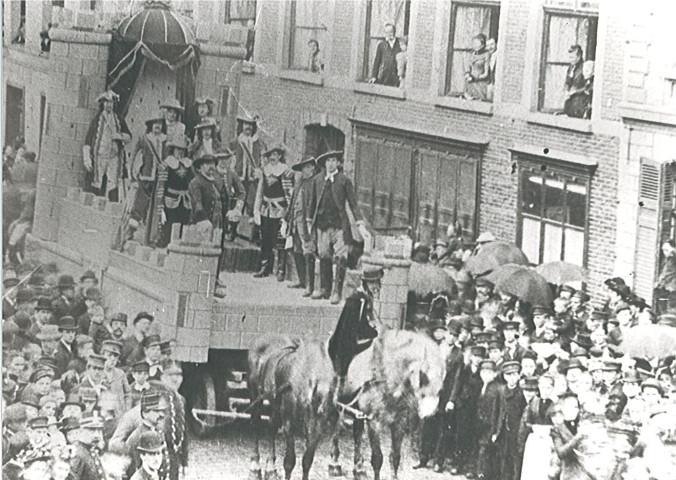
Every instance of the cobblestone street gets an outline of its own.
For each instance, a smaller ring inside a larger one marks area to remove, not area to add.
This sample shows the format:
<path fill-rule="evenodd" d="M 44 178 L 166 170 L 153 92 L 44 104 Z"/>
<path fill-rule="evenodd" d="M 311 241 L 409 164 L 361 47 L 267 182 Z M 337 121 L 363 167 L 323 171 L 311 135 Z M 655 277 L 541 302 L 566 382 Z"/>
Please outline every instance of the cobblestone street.
<path fill-rule="evenodd" d="M 193 437 L 189 462 L 185 478 L 192 480 L 213 480 L 221 478 L 243 480 L 248 479 L 250 462 L 254 441 L 252 433 L 247 423 L 232 424 L 215 432 L 209 438 L 199 439 Z M 448 473 L 434 473 L 431 469 L 421 470 L 413 470 L 416 459 L 411 451 L 409 438 L 404 441 L 404 448 L 399 476 L 399 480 L 448 480 L 465 478 L 460 476 L 453 476 Z M 310 478 L 320 480 L 332 478 L 328 476 L 329 452 L 330 442 L 323 441 L 315 458 Z M 341 438 L 341 464 L 344 476 L 337 478 L 351 479 L 353 453 L 351 436 L 344 432 Z M 297 440 L 297 462 L 291 480 L 302 479 L 302 442 Z M 277 469 L 281 479 L 283 477 L 283 463 L 284 447 L 280 434 L 277 444 L 278 450 Z M 391 474 L 387 458 L 389 454 L 388 442 L 383 438 L 385 461 L 382 472 L 383 479 L 391 479 Z M 365 434 L 364 439 L 365 444 L 364 455 L 368 462 L 370 455 L 368 448 L 368 441 Z M 261 447 L 265 452 L 268 444 L 263 441 Z M 372 479 L 372 471 L 369 464 L 367 471 Z"/>

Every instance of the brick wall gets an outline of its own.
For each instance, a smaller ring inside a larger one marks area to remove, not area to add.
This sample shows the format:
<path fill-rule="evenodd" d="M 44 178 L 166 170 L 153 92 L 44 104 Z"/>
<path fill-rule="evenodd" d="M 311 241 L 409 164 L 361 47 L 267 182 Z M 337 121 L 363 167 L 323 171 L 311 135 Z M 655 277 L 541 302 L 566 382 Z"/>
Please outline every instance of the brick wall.
<path fill-rule="evenodd" d="M 522 85 L 525 67 L 525 57 L 529 12 L 529 0 L 513 0 L 502 3 L 501 16 L 506 14 L 506 21 L 502 23 L 505 27 L 501 35 L 506 34 L 505 48 L 502 54 L 503 67 L 502 82 L 502 100 L 507 103 L 520 103 L 522 99 Z"/>

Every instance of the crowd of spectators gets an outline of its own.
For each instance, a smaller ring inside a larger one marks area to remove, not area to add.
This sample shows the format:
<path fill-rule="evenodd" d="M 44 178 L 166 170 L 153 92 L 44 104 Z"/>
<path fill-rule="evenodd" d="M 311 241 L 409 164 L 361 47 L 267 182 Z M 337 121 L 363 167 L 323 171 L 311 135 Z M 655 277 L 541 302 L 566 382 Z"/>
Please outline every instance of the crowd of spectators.
<path fill-rule="evenodd" d="M 3 282 L 3 384 L 3 414 L 2 471 L 5 478 L 76 480 L 82 479 L 147 478 L 178 479 L 180 470 L 187 464 L 187 439 L 185 427 L 185 400 L 178 391 L 183 379 L 181 364 L 172 359 L 172 341 L 160 338 L 155 332 L 153 315 L 141 311 L 132 318 L 123 313 L 106 311 L 96 275 L 91 271 L 83 272 L 77 284 L 71 275 L 60 275 L 54 264 L 35 265 L 24 263 L 16 267 L 5 267 Z"/>

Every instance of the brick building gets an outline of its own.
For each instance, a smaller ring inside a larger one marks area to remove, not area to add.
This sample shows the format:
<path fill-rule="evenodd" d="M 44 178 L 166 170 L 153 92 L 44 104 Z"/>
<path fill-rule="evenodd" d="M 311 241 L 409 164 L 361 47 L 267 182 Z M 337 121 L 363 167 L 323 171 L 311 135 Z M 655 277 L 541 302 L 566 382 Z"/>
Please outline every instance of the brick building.
<path fill-rule="evenodd" d="M 263 117 L 262 130 L 270 137 L 284 139 L 297 157 L 331 148 L 345 148 L 347 173 L 354 179 L 362 211 L 379 230 L 393 232 L 410 230 L 416 240 L 432 241 L 451 223 L 460 222 L 470 240 L 484 230 L 520 245 L 533 263 L 564 260 L 588 267 L 590 292 L 599 295 L 604 278 L 620 273 L 650 299 L 657 243 L 655 235 L 648 242 L 638 219 L 648 202 L 639 208 L 638 157 L 657 158 L 635 142 L 666 142 L 664 121 L 673 121 L 673 85 L 663 77 L 674 72 L 648 68 L 656 63 L 636 55 L 658 55 L 668 47 L 646 47 L 659 32 L 650 26 L 658 16 L 659 0 L 645 4 L 651 6 L 635 17 L 628 2 L 568 0 L 469 0 L 449 2 L 426 0 L 284 2 L 261 3 L 256 24 L 255 73 L 243 75 L 240 104 Z M 471 58 L 472 39 L 478 32 L 497 41 L 492 101 L 466 100 L 463 95 L 465 66 Z M 377 45 L 384 37 L 385 23 L 395 24 L 397 38 L 408 38 L 407 63 L 404 80 L 397 87 L 368 82 Z M 564 87 L 572 44 L 581 46 L 582 60 L 594 62 L 592 103 L 581 118 L 564 114 Z M 310 71 L 308 41 L 318 42 L 324 66 L 318 73 Z M 627 112 L 662 108 L 662 117 L 640 118 Z M 665 97 L 648 94 L 653 81 Z M 663 162 L 675 159 L 662 150 Z"/>

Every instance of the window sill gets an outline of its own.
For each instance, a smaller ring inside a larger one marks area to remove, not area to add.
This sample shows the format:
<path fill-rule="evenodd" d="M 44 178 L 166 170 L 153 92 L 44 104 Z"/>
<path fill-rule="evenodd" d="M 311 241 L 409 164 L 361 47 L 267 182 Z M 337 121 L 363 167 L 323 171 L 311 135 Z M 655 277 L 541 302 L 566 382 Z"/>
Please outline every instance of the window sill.
<path fill-rule="evenodd" d="M 673 109 L 666 107 L 650 106 L 639 104 L 633 104 L 624 102 L 619 104 L 619 112 L 622 118 L 647 122 L 676 126 L 676 114 Z"/>
<path fill-rule="evenodd" d="M 435 106 L 445 108 L 477 113 L 485 115 L 493 115 L 493 107 L 492 103 L 475 100 L 469 100 L 459 97 L 445 97 L 437 97 L 435 100 Z"/>
<path fill-rule="evenodd" d="M 592 131 L 591 121 L 582 119 L 568 117 L 564 115 L 556 115 L 537 112 L 530 112 L 527 116 L 526 121 L 530 124 L 542 125 L 555 128 L 583 133 L 591 133 Z"/>
<path fill-rule="evenodd" d="M 249 74 L 255 74 L 255 63 L 248 61 L 244 60 L 242 64 L 242 73 Z"/>
<path fill-rule="evenodd" d="M 323 86 L 324 82 L 324 79 L 322 75 L 318 73 L 313 73 L 309 71 L 299 70 L 282 70 L 279 74 L 280 78 L 319 86 Z"/>
<path fill-rule="evenodd" d="M 395 87 L 386 86 L 382 85 L 358 82 L 354 84 L 354 91 L 360 93 L 399 99 L 403 100 L 406 98 L 406 94 L 405 90 Z"/>

